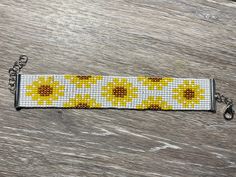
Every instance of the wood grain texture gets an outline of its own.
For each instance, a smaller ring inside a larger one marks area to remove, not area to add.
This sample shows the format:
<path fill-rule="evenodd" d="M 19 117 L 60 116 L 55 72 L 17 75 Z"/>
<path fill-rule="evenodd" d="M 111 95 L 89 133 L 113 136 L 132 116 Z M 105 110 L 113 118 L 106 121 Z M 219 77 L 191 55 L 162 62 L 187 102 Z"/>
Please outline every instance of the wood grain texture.
<path fill-rule="evenodd" d="M 13 108 L 13 97 L 7 89 L 8 75 L 7 71 L 20 54 L 25 54 L 29 56 L 30 60 L 23 72 L 29 74 L 44 73 L 68 73 L 130 76 L 137 75 L 152 75 L 199 78 L 216 78 L 217 90 L 236 100 L 236 2 L 225 0 L 120 0 L 115 1 L 105 0 L 52 0 L 48 1 L 18 0 L 0 0 L 0 139 L 0 176 L 7 177 L 20 176 L 91 176 L 124 177 L 122 176 L 149 177 L 159 176 L 164 177 L 194 176 L 211 177 L 221 176 L 226 177 L 236 176 L 236 121 L 227 122 L 222 117 L 222 113 L 219 108 L 216 114 L 208 112 L 169 112 L 114 110 L 67 110 L 49 109 L 45 110 L 35 109 L 22 110 L 18 112 Z"/>

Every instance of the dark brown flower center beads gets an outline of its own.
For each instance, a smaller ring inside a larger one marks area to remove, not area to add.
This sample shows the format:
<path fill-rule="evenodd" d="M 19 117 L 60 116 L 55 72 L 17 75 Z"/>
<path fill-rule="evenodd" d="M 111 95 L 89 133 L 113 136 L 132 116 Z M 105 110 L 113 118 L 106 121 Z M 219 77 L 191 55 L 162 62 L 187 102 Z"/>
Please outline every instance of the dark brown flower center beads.
<path fill-rule="evenodd" d="M 150 104 L 148 108 L 148 109 L 153 110 L 161 110 L 161 109 L 160 105 L 156 104 Z"/>
<path fill-rule="evenodd" d="M 52 87 L 49 85 L 40 85 L 42 86 L 38 87 L 38 94 L 41 96 L 48 96 L 52 94 L 53 92 L 53 87 Z"/>
<path fill-rule="evenodd" d="M 127 89 L 123 87 L 119 86 L 117 88 L 116 86 L 113 90 L 113 94 L 115 97 L 119 97 L 124 98 L 127 94 Z"/>
<path fill-rule="evenodd" d="M 184 94 L 183 95 L 186 99 L 190 100 L 194 98 L 195 96 L 195 94 L 194 90 L 190 89 L 186 89 L 185 91 L 184 89 Z"/>
<path fill-rule="evenodd" d="M 87 80 L 91 78 L 93 76 L 75 76 L 81 80 Z"/>
<path fill-rule="evenodd" d="M 81 109 L 91 108 L 90 107 L 87 103 L 80 103 L 78 104 L 77 104 L 76 108 Z"/>
<path fill-rule="evenodd" d="M 153 82 L 160 82 L 162 79 L 163 78 L 157 77 L 149 77 L 147 78 Z"/>

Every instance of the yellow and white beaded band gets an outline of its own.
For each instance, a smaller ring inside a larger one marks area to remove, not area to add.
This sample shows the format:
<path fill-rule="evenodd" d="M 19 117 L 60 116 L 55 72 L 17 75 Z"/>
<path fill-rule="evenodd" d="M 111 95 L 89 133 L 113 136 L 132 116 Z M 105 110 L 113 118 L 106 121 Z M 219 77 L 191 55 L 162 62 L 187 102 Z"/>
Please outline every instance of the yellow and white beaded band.
<path fill-rule="evenodd" d="M 214 91 L 214 79 L 200 79 L 160 77 L 147 77 L 143 76 L 137 77 L 105 76 L 93 75 L 89 76 L 75 75 L 29 75 L 19 74 L 17 78 L 17 84 L 15 104 L 16 108 L 87 108 L 119 108 L 144 110 L 148 109 L 155 110 L 215 110 Z"/>

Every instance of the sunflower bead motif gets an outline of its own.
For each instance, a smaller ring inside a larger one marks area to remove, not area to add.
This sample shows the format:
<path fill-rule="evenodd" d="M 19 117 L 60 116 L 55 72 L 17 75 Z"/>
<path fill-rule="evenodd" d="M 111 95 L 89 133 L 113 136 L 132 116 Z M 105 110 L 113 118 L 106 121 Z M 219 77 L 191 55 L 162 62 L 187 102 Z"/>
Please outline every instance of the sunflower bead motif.
<path fill-rule="evenodd" d="M 126 78 L 115 78 L 105 86 L 102 87 L 102 96 L 106 98 L 107 101 L 111 102 L 113 106 L 125 106 L 135 98 L 139 97 L 138 96 L 137 94 L 138 88 L 136 87 L 134 87 L 132 83 L 128 82 Z"/>
<path fill-rule="evenodd" d="M 174 89 L 173 90 L 173 97 L 180 105 L 181 103 L 184 108 L 193 108 L 200 103 L 200 101 L 204 99 L 205 98 L 203 94 L 205 93 L 205 90 L 201 88 L 199 84 L 196 84 L 194 80 L 190 81 L 189 80 L 185 80 L 184 79 L 183 84 L 178 85 L 178 87 Z"/>
<path fill-rule="evenodd" d="M 164 87 L 168 85 L 169 83 L 173 81 L 173 78 L 169 78 L 167 77 L 163 78 L 159 77 L 146 77 L 140 76 L 142 77 L 138 77 L 138 81 L 142 82 L 143 85 L 148 87 L 149 90 L 154 90 L 154 89 L 158 90 L 162 90 L 163 88 Z"/>
<path fill-rule="evenodd" d="M 101 80 L 104 77 L 100 76 L 88 76 L 72 75 L 65 75 L 65 79 L 67 79 L 71 82 L 69 83 L 75 84 L 77 88 L 83 88 L 81 87 L 89 88 L 93 85 L 97 83 L 97 81 Z"/>
<path fill-rule="evenodd" d="M 100 108 L 101 106 L 101 104 L 96 102 L 96 100 L 91 98 L 89 94 L 85 94 L 84 96 L 80 94 L 77 94 L 75 97 L 70 99 L 69 102 L 64 103 L 63 107 L 64 106 L 66 108 L 75 108 L 79 109 L 94 108 Z"/>
<path fill-rule="evenodd" d="M 137 105 L 136 108 L 139 109 L 144 110 L 142 109 L 158 110 L 171 110 L 172 108 L 172 107 L 170 104 L 169 106 L 167 102 L 163 100 L 161 96 L 153 97 L 155 96 L 150 96 L 145 100 L 143 100 L 141 104 Z"/>
<path fill-rule="evenodd" d="M 52 79 L 54 78 L 50 76 L 48 77 L 40 77 L 31 84 L 26 86 L 26 96 L 30 96 L 31 97 L 33 101 L 37 101 L 38 105 L 52 105 L 53 101 L 57 101 L 59 98 L 60 97 L 64 96 L 64 86 L 59 84 L 59 82 Z"/>

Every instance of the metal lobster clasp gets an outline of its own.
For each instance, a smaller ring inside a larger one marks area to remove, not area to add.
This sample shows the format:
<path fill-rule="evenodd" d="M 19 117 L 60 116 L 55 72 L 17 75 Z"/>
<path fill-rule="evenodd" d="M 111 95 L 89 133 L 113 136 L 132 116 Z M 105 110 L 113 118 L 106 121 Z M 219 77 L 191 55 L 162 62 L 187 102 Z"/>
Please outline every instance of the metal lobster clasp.
<path fill-rule="evenodd" d="M 232 120 L 234 117 L 235 112 L 233 108 L 233 104 L 232 103 L 227 105 L 223 115 L 225 116 L 223 117 L 227 120 Z"/>

